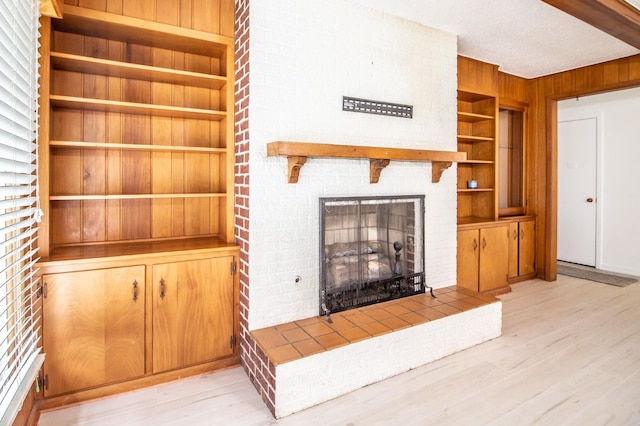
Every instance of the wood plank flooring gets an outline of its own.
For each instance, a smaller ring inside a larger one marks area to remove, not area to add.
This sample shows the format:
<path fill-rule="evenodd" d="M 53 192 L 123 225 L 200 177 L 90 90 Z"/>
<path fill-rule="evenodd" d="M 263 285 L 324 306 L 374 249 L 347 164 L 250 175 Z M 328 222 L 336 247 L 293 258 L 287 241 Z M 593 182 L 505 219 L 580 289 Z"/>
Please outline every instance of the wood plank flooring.
<path fill-rule="evenodd" d="M 562 276 L 554 283 L 534 280 L 514 285 L 512 293 L 499 296 L 503 301 L 503 335 L 496 339 L 279 420 L 273 419 L 240 367 L 44 413 L 40 417 L 39 426 L 64 425 L 181 425 L 486 425 L 640 425 L 640 284 L 636 283 L 623 288 Z"/>

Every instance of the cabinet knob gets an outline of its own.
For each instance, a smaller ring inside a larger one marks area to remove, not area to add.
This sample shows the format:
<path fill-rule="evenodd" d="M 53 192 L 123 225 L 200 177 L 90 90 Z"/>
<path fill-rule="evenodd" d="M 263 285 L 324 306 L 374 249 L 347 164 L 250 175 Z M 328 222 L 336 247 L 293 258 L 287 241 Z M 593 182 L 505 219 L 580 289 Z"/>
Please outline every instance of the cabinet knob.
<path fill-rule="evenodd" d="M 486 239 L 483 236 L 482 243 L 482 248 L 485 249 L 487 245 Z"/>
<path fill-rule="evenodd" d="M 590 197 L 586 199 L 586 202 L 591 203 L 595 200 L 594 199 Z"/>
<path fill-rule="evenodd" d="M 473 250 L 475 251 L 477 249 L 478 245 L 476 238 L 474 238 L 473 243 Z"/>

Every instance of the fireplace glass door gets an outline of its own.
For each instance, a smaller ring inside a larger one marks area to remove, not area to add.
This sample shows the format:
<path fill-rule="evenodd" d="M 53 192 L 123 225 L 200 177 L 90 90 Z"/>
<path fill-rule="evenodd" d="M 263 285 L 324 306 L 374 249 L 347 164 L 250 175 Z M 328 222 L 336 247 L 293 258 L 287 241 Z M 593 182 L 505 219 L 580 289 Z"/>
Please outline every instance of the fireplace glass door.
<path fill-rule="evenodd" d="M 387 197 L 320 198 L 320 315 L 336 312 L 425 292 L 424 277 L 424 196 L 391 196 Z"/>

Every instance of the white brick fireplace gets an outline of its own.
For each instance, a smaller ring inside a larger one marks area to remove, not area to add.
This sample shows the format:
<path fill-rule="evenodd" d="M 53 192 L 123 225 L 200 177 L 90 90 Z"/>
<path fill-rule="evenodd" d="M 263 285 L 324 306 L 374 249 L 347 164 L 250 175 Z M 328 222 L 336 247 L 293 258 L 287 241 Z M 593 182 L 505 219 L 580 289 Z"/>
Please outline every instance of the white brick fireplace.
<path fill-rule="evenodd" d="M 377 184 L 369 184 L 369 162 L 365 160 L 309 159 L 302 169 L 298 184 L 287 184 L 287 159 L 282 157 L 266 157 L 266 143 L 274 141 L 296 141 L 456 151 L 456 36 L 370 10 L 347 0 L 314 1 L 310 0 L 268 0 L 251 2 L 250 81 L 249 125 L 250 129 L 250 297 L 249 328 L 255 329 L 316 315 L 318 293 L 319 197 L 403 194 L 424 194 L 426 201 L 426 283 L 436 288 L 455 283 L 456 229 L 456 179 L 454 167 L 444 172 L 440 183 L 431 184 L 431 164 L 394 162 L 384 169 Z M 342 111 L 342 95 L 414 105 L 414 115 L 412 119 L 347 112 Z"/>
<path fill-rule="evenodd" d="M 248 143 L 248 218 L 236 233 L 249 235 L 244 249 L 247 262 L 244 298 L 249 312 L 243 311 L 243 339 L 247 339 L 246 332 L 318 315 L 319 273 L 319 197 L 421 194 L 425 196 L 425 282 L 435 289 L 456 284 L 456 167 L 445 170 L 439 183 L 431 183 L 431 163 L 393 162 L 383 170 L 377 184 L 369 184 L 369 162 L 365 160 L 335 159 L 309 159 L 301 170 L 297 185 L 287 183 L 287 158 L 267 156 L 267 142 L 292 141 L 452 151 L 456 151 L 456 77 L 457 53 L 456 36 L 365 8 L 349 0 L 253 0 L 249 7 L 248 70 Z M 343 96 L 413 105 L 413 119 L 341 111 Z M 412 341 L 399 338 L 406 345 Z M 312 356 L 303 362 L 314 362 Z"/>

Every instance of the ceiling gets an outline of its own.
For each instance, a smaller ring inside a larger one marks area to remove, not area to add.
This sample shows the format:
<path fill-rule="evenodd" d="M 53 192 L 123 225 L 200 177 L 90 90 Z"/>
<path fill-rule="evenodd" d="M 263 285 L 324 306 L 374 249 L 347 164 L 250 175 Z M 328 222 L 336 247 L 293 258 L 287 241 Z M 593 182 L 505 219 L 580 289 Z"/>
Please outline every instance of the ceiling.
<path fill-rule="evenodd" d="M 533 78 L 633 55 L 639 54 L 640 50 L 540 0 L 353 0 L 359 4 L 458 35 L 458 54 L 498 65 L 501 71 L 526 78 Z M 604 20 L 601 14 L 595 18 Z M 620 25 L 616 23 L 611 28 Z"/>

